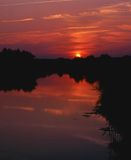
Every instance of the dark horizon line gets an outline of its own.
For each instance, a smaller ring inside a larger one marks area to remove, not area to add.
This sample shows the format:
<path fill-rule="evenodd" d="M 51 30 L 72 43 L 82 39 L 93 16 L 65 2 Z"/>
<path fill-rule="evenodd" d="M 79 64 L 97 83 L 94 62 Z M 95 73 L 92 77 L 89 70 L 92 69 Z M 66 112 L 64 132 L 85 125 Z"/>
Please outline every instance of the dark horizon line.
<path fill-rule="evenodd" d="M 24 52 L 32 54 L 32 57 L 33 55 L 35 59 L 46 60 L 59 60 L 57 59 L 72 60 L 77 59 L 82 60 L 90 58 L 88 57 L 97 58 L 105 57 L 112 58 L 118 58 L 119 59 L 120 58 L 131 57 L 131 54 L 126 54 L 124 55 L 125 54 L 121 55 L 119 54 L 117 57 L 115 53 L 115 55 L 110 55 L 110 53 L 108 52 L 102 53 L 98 55 L 94 54 L 90 54 L 84 57 L 75 57 L 75 56 L 71 58 L 67 57 L 61 57 L 63 56 L 57 57 L 50 57 L 44 56 L 46 57 L 35 56 L 37 55 L 29 51 L 22 49 L 16 48 L 18 49 L 7 48 L 3 48 L 2 50 L 1 48 L 0 54 L 5 50 L 13 52 L 18 52 L 16 51 L 20 52 Z"/>

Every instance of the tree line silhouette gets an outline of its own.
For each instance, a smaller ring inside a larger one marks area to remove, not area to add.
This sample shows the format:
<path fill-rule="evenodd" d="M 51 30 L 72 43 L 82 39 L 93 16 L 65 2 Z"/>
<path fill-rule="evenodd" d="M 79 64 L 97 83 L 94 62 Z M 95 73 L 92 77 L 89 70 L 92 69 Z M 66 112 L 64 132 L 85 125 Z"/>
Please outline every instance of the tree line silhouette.
<path fill-rule="evenodd" d="M 45 77 L 50 75 L 52 74 L 56 74 L 60 76 L 67 74 L 77 82 L 78 82 L 86 78 L 89 82 L 102 80 L 105 74 L 110 80 L 119 73 L 123 78 L 126 71 L 127 73 L 131 67 L 131 57 L 129 56 L 128 56 L 113 58 L 107 55 L 102 55 L 99 57 L 90 56 L 86 58 L 81 58 L 67 59 L 63 58 L 51 59 L 40 59 L 36 57 L 29 52 L 25 51 L 7 49 L 5 47 L 0 53 L 0 73 L 1 77 L 0 82 L 0 90 L 4 90 L 7 91 L 13 89 L 18 89 L 18 90 L 22 89 L 26 91 L 30 91 L 34 89 L 37 84 L 36 85 L 36 80 L 41 77 Z M 111 74 L 111 77 L 107 76 Z"/>
<path fill-rule="evenodd" d="M 111 157 L 112 160 L 124 160 L 128 157 L 130 160 L 130 147 L 131 141 L 130 132 L 131 126 L 130 128 L 131 115 L 130 117 L 131 97 L 131 56 L 115 57 L 111 57 L 107 55 L 103 55 L 99 57 L 90 56 L 86 58 L 81 58 L 67 59 L 63 58 L 51 59 L 39 59 L 34 56 L 31 53 L 24 51 L 7 49 L 3 49 L 0 53 L 0 90 L 6 91 L 13 90 L 17 90 L 32 91 L 37 86 L 36 80 L 39 78 L 48 76 L 54 74 L 61 76 L 67 74 L 77 82 L 78 82 L 84 79 L 90 83 L 99 82 L 99 88 L 101 92 L 101 98 L 98 103 L 99 105 L 95 107 L 94 114 L 101 115 L 107 119 L 108 125 L 103 128 L 102 131 L 109 134 L 111 139 L 109 147 L 112 152 Z M 84 116 L 88 116 L 87 112 Z"/>

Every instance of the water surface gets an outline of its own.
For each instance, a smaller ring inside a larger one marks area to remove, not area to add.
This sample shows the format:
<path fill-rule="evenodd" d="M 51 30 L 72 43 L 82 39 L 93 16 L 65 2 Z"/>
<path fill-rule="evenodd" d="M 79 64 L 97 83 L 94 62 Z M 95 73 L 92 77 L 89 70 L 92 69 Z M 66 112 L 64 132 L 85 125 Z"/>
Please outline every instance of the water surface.
<path fill-rule="evenodd" d="M 104 118 L 100 116 L 94 114 L 89 117 L 84 117 L 83 115 L 88 112 L 92 112 L 97 104 L 101 96 L 97 82 L 91 84 L 84 80 L 77 83 L 67 75 L 60 77 L 53 75 L 49 77 L 43 78 L 37 80 L 38 85 L 32 92 L 16 91 L 0 92 L 0 158 L 4 160 L 46 160 L 54 159 L 59 160 L 107 160 L 108 158 L 108 137 L 102 135 L 102 131 L 100 129 L 106 127 L 106 122 Z"/>

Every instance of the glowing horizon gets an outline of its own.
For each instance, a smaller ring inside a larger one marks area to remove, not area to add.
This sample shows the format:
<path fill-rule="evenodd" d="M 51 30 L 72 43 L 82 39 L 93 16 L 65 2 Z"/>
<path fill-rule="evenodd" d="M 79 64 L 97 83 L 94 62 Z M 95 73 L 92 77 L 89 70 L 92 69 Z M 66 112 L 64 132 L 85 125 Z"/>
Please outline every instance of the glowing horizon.
<path fill-rule="evenodd" d="M 33 1 L 27 0 L 19 0 L 19 2 L 15 0 L 7 0 L 0 2 L 0 50 L 6 47 L 15 49 L 17 48 L 29 51 L 37 56 L 44 57 L 74 57 L 75 52 L 80 51 L 82 58 L 92 54 L 99 55 L 104 53 L 108 53 L 113 56 L 118 56 L 127 54 L 131 54 L 131 2 L 128 0 L 124 1 L 120 0 L 111 0 L 109 3 L 109 0 L 92 0 L 92 2 L 85 0 L 48 0 L 44 1 L 42 0 L 38 1 L 34 0 Z"/>

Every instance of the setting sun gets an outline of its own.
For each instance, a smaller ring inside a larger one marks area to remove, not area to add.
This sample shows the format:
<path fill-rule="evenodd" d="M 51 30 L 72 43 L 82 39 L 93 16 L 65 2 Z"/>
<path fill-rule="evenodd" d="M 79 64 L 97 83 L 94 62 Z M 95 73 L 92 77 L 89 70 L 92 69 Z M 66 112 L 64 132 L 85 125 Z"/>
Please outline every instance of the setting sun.
<path fill-rule="evenodd" d="M 81 58 L 82 57 L 80 52 L 78 50 L 75 54 L 76 59 L 77 58 Z"/>

